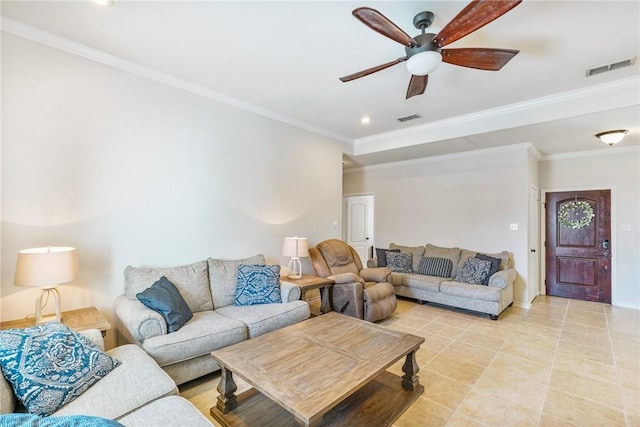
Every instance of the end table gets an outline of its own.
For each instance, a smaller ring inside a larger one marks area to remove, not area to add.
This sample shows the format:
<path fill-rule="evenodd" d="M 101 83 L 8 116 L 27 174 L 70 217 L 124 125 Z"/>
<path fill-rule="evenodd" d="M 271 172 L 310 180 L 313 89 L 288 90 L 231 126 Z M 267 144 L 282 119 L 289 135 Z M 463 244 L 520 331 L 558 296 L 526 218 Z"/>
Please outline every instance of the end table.
<path fill-rule="evenodd" d="M 95 307 L 89 307 L 85 308 L 61 312 L 61 322 L 70 328 L 76 331 L 80 331 L 90 329 L 97 329 L 101 331 L 103 337 L 105 337 L 107 330 L 112 329 L 110 324 Z M 29 318 L 13 320 L 0 323 L 0 330 L 15 328 L 27 328 L 35 325 L 35 318 Z M 53 317 L 48 316 L 44 316 L 44 320 L 53 320 Z"/>
<path fill-rule="evenodd" d="M 329 289 L 334 284 L 333 280 L 312 275 L 303 274 L 301 278 L 297 279 L 291 279 L 285 276 L 280 280 L 287 282 L 292 283 L 300 287 L 301 291 L 301 300 L 303 300 L 307 291 L 314 289 L 319 289 L 321 298 L 321 305 L 320 309 L 322 314 L 332 311 L 329 299 Z"/>

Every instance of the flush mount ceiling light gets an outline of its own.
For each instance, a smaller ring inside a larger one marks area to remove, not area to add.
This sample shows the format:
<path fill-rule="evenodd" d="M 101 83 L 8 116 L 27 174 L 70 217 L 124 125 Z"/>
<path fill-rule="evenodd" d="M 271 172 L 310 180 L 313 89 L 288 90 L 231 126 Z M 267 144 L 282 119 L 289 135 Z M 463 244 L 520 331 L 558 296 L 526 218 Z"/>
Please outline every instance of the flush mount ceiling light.
<path fill-rule="evenodd" d="M 621 141 L 628 132 L 628 130 L 621 129 L 619 130 L 613 130 L 609 131 L 601 132 L 595 135 L 595 137 L 599 138 L 602 142 L 611 146 Z"/>

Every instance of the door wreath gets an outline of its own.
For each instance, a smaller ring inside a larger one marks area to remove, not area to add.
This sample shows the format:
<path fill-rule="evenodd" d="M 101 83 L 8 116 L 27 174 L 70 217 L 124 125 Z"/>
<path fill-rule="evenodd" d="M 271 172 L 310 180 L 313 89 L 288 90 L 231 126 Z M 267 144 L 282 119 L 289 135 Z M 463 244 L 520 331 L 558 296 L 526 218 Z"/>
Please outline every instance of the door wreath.
<path fill-rule="evenodd" d="M 572 201 L 563 205 L 558 212 L 558 221 L 567 228 L 574 229 L 580 229 L 589 226 L 592 220 L 595 216 L 593 209 L 589 203 L 585 201 Z"/>

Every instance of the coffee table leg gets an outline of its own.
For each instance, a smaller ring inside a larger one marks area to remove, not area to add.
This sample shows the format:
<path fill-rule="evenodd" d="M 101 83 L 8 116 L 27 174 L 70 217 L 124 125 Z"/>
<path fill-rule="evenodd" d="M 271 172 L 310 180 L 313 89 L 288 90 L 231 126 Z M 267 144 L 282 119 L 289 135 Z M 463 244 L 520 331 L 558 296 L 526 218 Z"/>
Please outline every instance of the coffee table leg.
<path fill-rule="evenodd" d="M 217 388 L 219 394 L 217 400 L 216 407 L 223 413 L 227 413 L 238 407 L 237 396 L 233 393 L 237 390 L 237 386 L 233 380 L 232 372 L 224 367 L 221 367 L 221 378 Z"/>
<path fill-rule="evenodd" d="M 416 373 L 419 371 L 419 367 L 416 361 L 416 351 L 410 352 L 412 353 L 407 354 L 405 362 L 402 368 L 404 374 L 402 377 L 402 387 L 410 391 L 414 391 L 418 388 L 419 384 L 419 378 Z"/>

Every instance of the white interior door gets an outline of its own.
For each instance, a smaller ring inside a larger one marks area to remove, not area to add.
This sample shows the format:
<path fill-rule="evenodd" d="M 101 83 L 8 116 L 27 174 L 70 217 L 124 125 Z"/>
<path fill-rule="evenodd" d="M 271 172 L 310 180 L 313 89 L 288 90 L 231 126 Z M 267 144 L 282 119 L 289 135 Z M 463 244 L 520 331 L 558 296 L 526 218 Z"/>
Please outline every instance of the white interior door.
<path fill-rule="evenodd" d="M 345 197 L 345 205 L 346 213 L 345 217 L 346 227 L 346 235 L 345 239 L 348 244 L 354 248 L 359 255 L 364 267 L 366 267 L 367 260 L 371 258 L 373 253 L 374 239 L 374 195 L 363 195 L 361 196 L 349 196 Z"/>
<path fill-rule="evenodd" d="M 529 245 L 528 280 L 528 302 L 530 303 L 538 296 L 540 287 L 539 282 L 539 226 L 540 198 L 536 187 L 530 187 L 529 224 Z"/>

